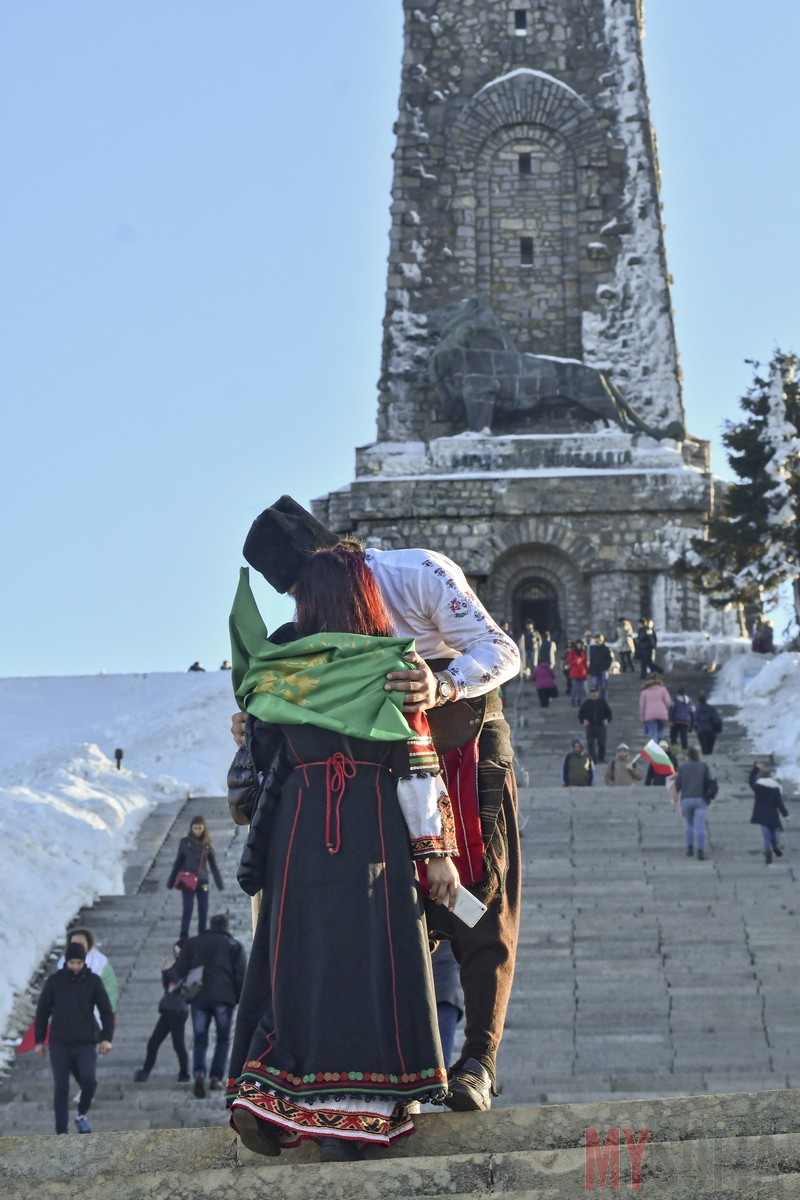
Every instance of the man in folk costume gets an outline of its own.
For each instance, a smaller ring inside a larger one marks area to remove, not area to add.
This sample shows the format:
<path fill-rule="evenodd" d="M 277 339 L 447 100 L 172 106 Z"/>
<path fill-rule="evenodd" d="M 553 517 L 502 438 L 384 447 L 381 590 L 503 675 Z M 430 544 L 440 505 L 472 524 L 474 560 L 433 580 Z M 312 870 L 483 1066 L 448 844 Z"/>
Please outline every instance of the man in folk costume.
<path fill-rule="evenodd" d="M 444 905 L 425 902 L 432 940 L 449 939 L 459 966 L 465 1006 L 465 1041 L 461 1057 L 450 1069 L 448 1106 L 457 1110 L 489 1110 L 496 1083 L 495 1061 L 511 990 L 519 928 L 520 862 L 516 788 L 509 728 L 504 718 L 497 688 L 519 673 L 519 650 L 476 599 L 459 567 L 445 556 L 424 549 L 368 550 L 362 552 L 391 614 L 397 636 L 414 637 L 417 648 L 408 671 L 387 673 L 386 691 L 404 691 L 404 713 L 426 712 L 439 754 L 444 781 L 456 810 L 459 881 L 487 904 L 487 911 L 472 929 L 454 917 Z M 245 558 L 278 592 L 291 593 L 300 568 L 317 549 L 334 546 L 341 540 L 287 495 L 282 497 L 255 520 L 242 550 Z M 240 712 L 232 719 L 236 742 L 258 737 L 257 723 Z M 427 895 L 425 872 L 420 867 L 420 882 Z M 281 641 L 280 629 L 270 639 Z M 344 540 L 350 550 L 358 544 Z"/>

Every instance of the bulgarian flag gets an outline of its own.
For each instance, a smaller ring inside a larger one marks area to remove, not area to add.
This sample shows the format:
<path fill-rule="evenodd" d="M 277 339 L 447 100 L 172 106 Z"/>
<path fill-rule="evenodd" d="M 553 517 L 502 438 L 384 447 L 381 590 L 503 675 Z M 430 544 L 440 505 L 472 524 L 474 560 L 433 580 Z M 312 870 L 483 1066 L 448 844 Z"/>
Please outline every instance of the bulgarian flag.
<path fill-rule="evenodd" d="M 655 773 L 662 776 L 671 776 L 675 774 L 675 769 L 669 756 L 659 745 L 655 740 L 651 738 L 642 750 L 639 757 L 645 758 L 651 765 Z"/>

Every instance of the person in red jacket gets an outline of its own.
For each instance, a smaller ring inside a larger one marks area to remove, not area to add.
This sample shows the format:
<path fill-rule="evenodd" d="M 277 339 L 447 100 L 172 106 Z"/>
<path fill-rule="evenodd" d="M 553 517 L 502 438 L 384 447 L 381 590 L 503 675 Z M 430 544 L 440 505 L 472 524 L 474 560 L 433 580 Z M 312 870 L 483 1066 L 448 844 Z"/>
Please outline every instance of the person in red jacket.
<path fill-rule="evenodd" d="M 570 690 L 571 702 L 574 707 L 578 707 L 587 696 L 588 658 L 585 644 L 582 639 L 577 639 L 572 649 L 568 650 L 567 659 L 568 676 L 570 683 Z"/>

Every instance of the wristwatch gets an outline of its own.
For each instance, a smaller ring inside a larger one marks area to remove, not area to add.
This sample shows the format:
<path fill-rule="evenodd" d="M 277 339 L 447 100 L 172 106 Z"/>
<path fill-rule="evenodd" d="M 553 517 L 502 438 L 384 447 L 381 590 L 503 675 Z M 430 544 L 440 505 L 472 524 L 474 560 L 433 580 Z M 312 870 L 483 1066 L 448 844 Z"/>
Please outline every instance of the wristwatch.
<path fill-rule="evenodd" d="M 436 674 L 437 683 L 436 696 L 436 706 L 440 706 L 454 699 L 456 694 L 456 688 L 451 678 L 445 673 L 437 673 Z"/>

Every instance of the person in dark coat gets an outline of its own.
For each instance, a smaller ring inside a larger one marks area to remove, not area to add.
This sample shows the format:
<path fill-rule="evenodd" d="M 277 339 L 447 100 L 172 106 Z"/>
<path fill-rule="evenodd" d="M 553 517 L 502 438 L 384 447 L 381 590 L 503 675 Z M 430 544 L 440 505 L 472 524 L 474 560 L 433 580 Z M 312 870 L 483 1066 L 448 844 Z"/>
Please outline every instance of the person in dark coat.
<path fill-rule="evenodd" d="M 407 1116 L 407 1101 L 445 1100 L 446 1078 L 433 1002 L 430 955 L 422 899 L 426 891 L 443 904 L 453 903 L 458 887 L 451 809 L 429 737 L 422 774 L 414 781 L 411 754 L 421 738 L 408 742 L 401 728 L 393 740 L 351 714 L 350 733 L 342 733 L 325 678 L 316 691 L 299 657 L 310 640 L 322 637 L 350 649 L 349 672 L 361 673 L 361 693 L 386 703 L 384 666 L 358 662 L 358 642 L 377 643 L 367 653 L 401 656 L 403 643 L 391 647 L 390 621 L 374 578 L 361 557 L 337 547 L 315 553 L 299 572 L 295 586 L 297 640 L 282 647 L 298 665 L 291 675 L 296 706 L 306 710 L 307 722 L 287 722 L 286 669 L 253 668 L 262 682 L 260 720 L 278 736 L 273 768 L 265 766 L 265 781 L 236 878 L 250 895 L 261 889 L 260 911 L 236 1027 L 228 1092 L 232 1123 L 247 1147 L 265 1155 L 309 1137 L 319 1142 L 321 1161 L 345 1161 L 364 1157 L 359 1142 L 386 1144 L 412 1128 Z M 415 886 L 414 858 L 427 875 L 423 892 Z M 343 702 L 349 687 L 346 674 L 340 684 Z"/>
<path fill-rule="evenodd" d="M 195 815 L 190 824 L 188 835 L 180 839 L 178 851 L 166 883 L 167 890 L 177 885 L 181 891 L 183 904 L 180 935 L 185 940 L 189 935 L 195 896 L 197 896 L 198 934 L 206 931 L 209 897 L 209 868 L 213 875 L 217 888 L 224 892 L 224 884 L 217 865 L 212 839 L 204 817 Z M 178 874 L 189 871 L 196 876 L 196 886 L 194 890 L 181 885 Z"/>
<path fill-rule="evenodd" d="M 645 679 L 653 668 L 653 660 L 656 644 L 655 630 L 651 630 L 646 618 L 639 619 L 634 656 L 638 660 L 640 667 L 640 678 Z"/>
<path fill-rule="evenodd" d="M 774 630 L 771 621 L 767 620 L 760 623 L 758 634 L 758 651 L 763 654 L 774 653 Z"/>
<path fill-rule="evenodd" d="M 605 698 L 601 696 L 600 690 L 597 684 L 593 683 L 588 697 L 581 705 L 578 711 L 578 720 L 583 724 L 586 735 L 588 751 L 594 763 L 604 763 L 606 759 L 607 728 L 612 720 L 612 711 Z"/>
<path fill-rule="evenodd" d="M 757 761 L 751 769 L 748 782 L 754 793 L 755 798 L 753 811 L 750 822 L 761 827 L 766 865 L 772 864 L 773 856 L 780 858 L 783 853 L 778 840 L 778 834 L 783 828 L 780 818 L 781 814 L 786 820 L 791 819 L 783 801 L 781 789 L 777 781 L 773 778 L 768 764 Z"/>
<path fill-rule="evenodd" d="M 669 708 L 668 712 L 670 723 L 670 744 L 677 746 L 679 742 L 685 752 L 688 748 L 688 736 L 694 727 L 695 707 L 689 697 L 684 691 L 675 696 Z"/>
<path fill-rule="evenodd" d="M 722 729 L 722 720 L 716 708 L 708 702 L 706 692 L 701 692 L 698 696 L 698 701 L 694 716 L 695 727 L 701 750 L 704 756 L 712 755 L 714 749 L 716 738 Z"/>
<path fill-rule="evenodd" d="M 40 994 L 35 1017 L 36 1053 L 43 1057 L 49 1048 L 50 1062 L 54 1080 L 54 1098 L 55 1130 L 57 1134 L 67 1134 L 69 1079 L 73 1073 L 81 1088 L 74 1122 L 79 1133 L 91 1133 L 87 1117 L 96 1088 L 96 1053 L 105 1054 L 112 1049 L 113 1025 L 114 1017 L 109 998 L 101 979 L 86 966 L 86 951 L 81 943 L 71 941 L 66 948 L 64 966 L 48 977 Z M 102 1025 L 99 1044 L 94 1009 L 99 1012 Z M 49 1021 L 50 1025 L 49 1044 L 45 1045 Z"/>
<path fill-rule="evenodd" d="M 178 960 L 166 974 L 170 982 L 183 983 L 195 968 L 202 968 L 202 988 L 190 1001 L 194 1036 L 193 1062 L 195 1095 L 199 1098 L 206 1096 L 205 1078 L 209 1028 L 213 1019 L 215 1025 L 216 1039 L 210 1074 L 210 1090 L 219 1090 L 226 1073 L 233 1011 L 239 1001 L 245 976 L 247 957 L 242 945 L 229 934 L 227 916 L 220 914 L 211 918 L 209 929 L 186 942 Z"/>
<path fill-rule="evenodd" d="M 189 1006 L 184 995 L 183 988 L 172 983 L 168 972 L 177 964 L 184 943 L 179 941 L 173 948 L 173 959 L 165 959 L 162 963 L 162 980 L 163 994 L 159 1002 L 159 1015 L 155 1026 L 147 1043 L 145 1060 L 143 1066 L 135 1072 L 134 1081 L 141 1083 L 146 1082 L 155 1064 L 159 1048 L 167 1036 L 171 1037 L 174 1050 L 178 1059 L 179 1069 L 178 1082 L 189 1082 L 188 1060 L 185 1042 L 185 1025 L 189 1015 Z"/>
<path fill-rule="evenodd" d="M 607 680 L 609 670 L 614 660 L 614 656 L 602 633 L 596 633 L 588 649 L 588 668 L 590 679 L 590 689 L 596 686 L 602 698 L 605 699 L 607 695 Z"/>

